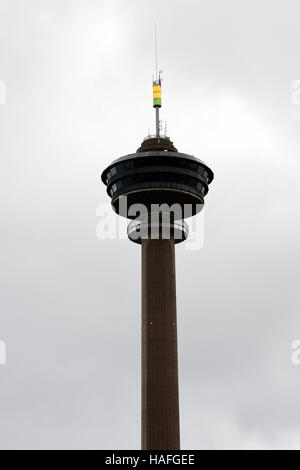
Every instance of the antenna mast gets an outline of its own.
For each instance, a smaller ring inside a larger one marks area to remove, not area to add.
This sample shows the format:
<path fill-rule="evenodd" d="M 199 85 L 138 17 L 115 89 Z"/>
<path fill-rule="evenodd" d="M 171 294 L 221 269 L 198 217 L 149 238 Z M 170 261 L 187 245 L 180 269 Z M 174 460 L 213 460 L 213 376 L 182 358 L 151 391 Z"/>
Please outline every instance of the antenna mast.
<path fill-rule="evenodd" d="M 155 80 L 159 79 L 158 78 L 158 69 L 157 52 L 157 32 L 156 21 L 155 24 L 155 53 L 155 63 L 156 69 Z"/>
<path fill-rule="evenodd" d="M 155 24 L 155 63 L 156 71 L 155 80 L 153 80 L 153 107 L 155 108 L 156 116 L 156 137 L 159 138 L 160 136 L 160 127 L 159 110 L 161 106 L 161 84 L 162 80 L 161 71 L 158 72 L 157 47 L 157 36 L 156 21 Z"/>

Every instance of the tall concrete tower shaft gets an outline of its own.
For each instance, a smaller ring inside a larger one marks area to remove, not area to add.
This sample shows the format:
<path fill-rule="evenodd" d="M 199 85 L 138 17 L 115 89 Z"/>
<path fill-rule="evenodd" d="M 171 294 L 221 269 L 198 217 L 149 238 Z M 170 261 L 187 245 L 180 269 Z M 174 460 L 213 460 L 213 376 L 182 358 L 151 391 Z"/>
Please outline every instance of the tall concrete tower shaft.
<path fill-rule="evenodd" d="M 176 300 L 175 262 L 175 249 L 174 238 L 168 240 L 158 239 L 142 240 L 142 449 L 162 449 L 175 450 L 180 448 L 179 415 L 178 369 L 177 337 Z"/>

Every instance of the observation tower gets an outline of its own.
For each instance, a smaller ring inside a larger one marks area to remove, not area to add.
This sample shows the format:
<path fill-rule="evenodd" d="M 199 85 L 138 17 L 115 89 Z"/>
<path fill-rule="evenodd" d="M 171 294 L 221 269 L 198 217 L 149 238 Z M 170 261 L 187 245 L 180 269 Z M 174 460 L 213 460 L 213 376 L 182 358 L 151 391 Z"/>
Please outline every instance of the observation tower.
<path fill-rule="evenodd" d="M 162 133 L 160 119 L 162 75 L 156 68 L 156 75 L 153 81 L 153 105 L 155 112 L 155 134 L 147 136 L 135 153 L 123 156 L 112 162 L 102 173 L 102 181 L 106 185 L 113 209 L 119 215 L 131 219 L 128 228 L 128 238 L 135 243 L 141 245 L 142 265 L 142 281 L 141 388 L 142 397 L 141 424 L 141 446 L 143 450 L 180 450 L 179 400 L 178 391 L 177 315 L 176 309 L 175 254 L 175 245 L 184 241 L 188 236 L 188 227 L 183 219 L 194 216 L 202 210 L 207 193 L 214 176 L 212 170 L 198 158 L 178 151 L 169 137 Z"/>

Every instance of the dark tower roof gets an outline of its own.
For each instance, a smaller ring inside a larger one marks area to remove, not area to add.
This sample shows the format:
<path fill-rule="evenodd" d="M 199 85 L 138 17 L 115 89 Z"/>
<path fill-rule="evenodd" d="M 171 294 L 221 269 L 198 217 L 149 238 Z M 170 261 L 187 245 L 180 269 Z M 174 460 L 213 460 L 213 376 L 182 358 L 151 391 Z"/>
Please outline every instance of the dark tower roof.
<path fill-rule="evenodd" d="M 144 140 L 141 145 L 137 150 L 137 152 L 142 152 L 150 150 L 159 150 L 164 151 L 164 150 L 173 152 L 177 152 L 177 150 L 174 146 L 172 141 L 168 138 L 164 136 L 165 137 L 149 137 L 145 139 Z"/>

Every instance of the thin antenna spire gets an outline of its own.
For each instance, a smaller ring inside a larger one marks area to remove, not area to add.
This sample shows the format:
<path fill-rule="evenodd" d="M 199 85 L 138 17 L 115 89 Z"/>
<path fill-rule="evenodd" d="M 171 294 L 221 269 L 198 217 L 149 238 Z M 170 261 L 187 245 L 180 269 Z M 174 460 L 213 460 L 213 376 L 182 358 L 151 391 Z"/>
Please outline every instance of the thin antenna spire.
<path fill-rule="evenodd" d="M 161 92 L 162 74 L 162 70 L 158 70 L 157 37 L 157 32 L 156 21 L 154 22 L 155 44 L 155 78 L 153 81 L 153 107 L 155 108 L 156 124 L 156 137 L 159 138 L 161 133 L 161 127 L 159 115 L 159 110 L 161 107 Z"/>
<path fill-rule="evenodd" d="M 153 105 L 155 109 L 156 119 L 156 137 L 159 138 L 160 136 L 160 128 L 159 109 L 161 106 L 161 72 L 158 72 L 157 45 L 157 32 L 156 21 L 154 22 L 155 44 L 155 79 L 153 82 Z"/>
<path fill-rule="evenodd" d="M 155 64 L 156 70 L 156 74 L 155 78 L 157 82 L 158 79 L 158 63 L 157 54 L 158 56 L 157 51 L 157 30 L 156 21 L 154 22 L 155 42 Z"/>

